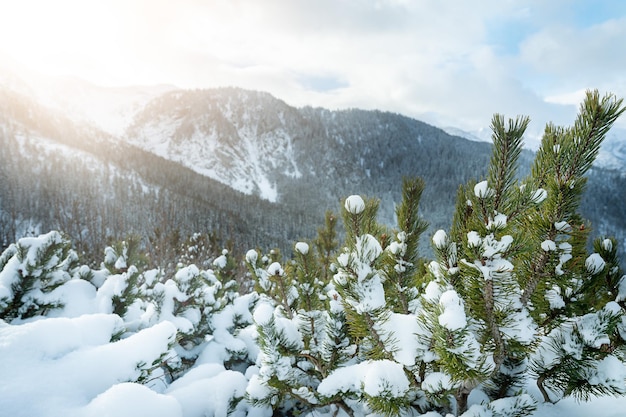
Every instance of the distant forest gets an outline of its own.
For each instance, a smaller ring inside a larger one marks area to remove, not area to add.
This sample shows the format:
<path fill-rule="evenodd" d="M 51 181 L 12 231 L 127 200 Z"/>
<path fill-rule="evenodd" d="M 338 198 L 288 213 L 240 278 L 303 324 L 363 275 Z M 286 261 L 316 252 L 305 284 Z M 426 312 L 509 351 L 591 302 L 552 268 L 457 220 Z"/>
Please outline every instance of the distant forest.
<path fill-rule="evenodd" d="M 429 239 L 437 229 L 449 227 L 459 184 L 483 178 L 490 156 L 490 145 L 451 136 L 439 129 L 400 115 L 375 111 L 348 110 L 335 112 L 312 108 L 294 109 L 268 95 L 257 94 L 252 121 L 255 131 L 267 141 L 278 128 L 292 135 L 300 178 L 280 174 L 278 167 L 272 178 L 279 191 L 279 203 L 271 203 L 253 195 L 246 195 L 179 164 L 89 126 L 76 124 L 21 95 L 0 91 L 0 244 L 3 248 L 22 236 L 56 229 L 68 234 L 85 262 L 102 262 L 104 246 L 131 236 L 139 236 L 154 266 L 170 268 L 185 247 L 185 241 L 196 232 L 205 235 L 212 245 L 206 256 L 217 256 L 224 246 L 241 254 L 249 248 L 277 248 L 288 254 L 296 240 L 314 238 L 327 210 L 338 211 L 342 199 L 353 193 L 381 199 L 380 221 L 393 225 L 395 204 L 399 201 L 402 178 L 420 176 L 426 180 L 426 188 L 419 208 L 430 226 L 422 242 L 423 254 L 431 255 Z M 224 139 L 224 146 L 238 147 L 237 132 L 246 121 L 235 111 L 226 117 L 220 104 L 227 100 L 230 107 L 250 105 L 250 99 L 242 100 L 242 90 L 224 89 L 216 99 L 211 91 L 186 92 L 192 102 L 185 102 L 182 109 L 166 95 L 139 116 L 133 128 L 139 132 L 142 123 L 164 117 L 174 110 L 187 128 L 187 136 L 199 128 L 194 119 L 202 115 L 202 126 L 211 129 L 211 120 L 216 119 L 233 136 Z M 578 227 L 591 227 L 595 234 L 614 235 L 622 245 L 621 249 L 623 259 L 626 230 L 626 174 L 593 168 L 582 205 L 583 215 L 592 222 Z M 529 151 L 522 157 L 521 172 L 528 172 L 533 155 Z M 207 101 L 217 103 L 212 113 L 201 112 Z M 176 139 L 184 143 L 187 138 L 183 133 Z M 274 114 L 282 114 L 282 120 L 275 120 Z"/>

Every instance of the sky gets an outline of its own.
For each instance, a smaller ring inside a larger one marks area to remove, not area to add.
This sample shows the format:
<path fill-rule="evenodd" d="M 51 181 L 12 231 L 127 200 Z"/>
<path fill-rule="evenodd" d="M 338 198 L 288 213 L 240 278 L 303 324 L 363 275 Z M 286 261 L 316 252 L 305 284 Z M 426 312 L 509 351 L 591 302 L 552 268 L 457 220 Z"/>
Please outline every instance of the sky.
<path fill-rule="evenodd" d="M 570 125 L 586 88 L 594 88 L 626 98 L 626 2 L 622 0 L 483 0 L 479 1 L 391 0 L 0 0 L 0 59 L 47 74 L 73 75 L 103 86 L 170 84 L 183 88 L 206 88 L 230 86 L 266 91 L 294 106 L 322 106 L 330 109 L 359 108 L 397 112 L 444 127 L 452 126 L 471 131 L 488 127 L 493 114 L 532 116 L 531 131 L 541 132 L 546 122 Z M 617 124 L 626 128 L 624 117 Z"/>

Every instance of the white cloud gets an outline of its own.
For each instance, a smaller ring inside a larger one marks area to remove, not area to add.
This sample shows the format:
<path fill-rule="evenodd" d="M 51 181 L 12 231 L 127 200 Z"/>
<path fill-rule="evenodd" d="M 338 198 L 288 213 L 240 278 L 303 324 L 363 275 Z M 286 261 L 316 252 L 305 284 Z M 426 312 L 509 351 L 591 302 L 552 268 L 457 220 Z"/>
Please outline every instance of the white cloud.
<path fill-rule="evenodd" d="M 36 1 L 11 2 L 0 0 L 0 39 L 19 39 L 11 45 L 0 43 L 0 48 L 45 72 L 71 72 L 102 84 L 144 83 L 172 83 L 184 87 L 240 86 L 269 92 L 294 105 L 312 105 L 333 108 L 354 107 L 395 111 L 442 125 L 453 125 L 472 130 L 488 125 L 494 111 L 510 116 L 529 114 L 534 120 L 532 127 L 539 133 L 547 121 L 570 124 L 576 110 L 570 97 L 582 89 L 595 87 L 626 97 L 626 55 L 619 53 L 626 42 L 626 16 L 607 13 L 585 26 L 565 0 L 546 2 L 537 0 L 515 1 L 449 2 L 389 0 L 366 2 L 358 0 L 214 0 L 210 1 L 188 0 L 173 2 L 162 0 L 93 0 L 88 7 L 78 0 Z M 30 11 L 42 9 L 46 17 L 33 17 Z"/>

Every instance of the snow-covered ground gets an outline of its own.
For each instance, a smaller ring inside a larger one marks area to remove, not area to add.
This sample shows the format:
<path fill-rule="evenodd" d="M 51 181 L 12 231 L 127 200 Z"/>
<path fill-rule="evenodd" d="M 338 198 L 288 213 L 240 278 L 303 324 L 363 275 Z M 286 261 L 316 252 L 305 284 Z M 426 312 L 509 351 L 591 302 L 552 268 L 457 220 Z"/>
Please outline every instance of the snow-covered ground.
<path fill-rule="evenodd" d="M 124 339 L 110 344 L 111 335 L 122 325 L 121 318 L 112 314 L 87 314 L 72 318 L 60 317 L 13 325 L 0 321 L 0 416 L 53 417 L 82 416 L 149 417 L 225 416 L 228 409 L 228 401 L 235 396 L 243 396 L 248 381 L 242 373 L 225 370 L 222 365 L 205 363 L 198 365 L 166 389 L 156 380 L 146 385 L 124 382 L 134 378 L 137 371 L 135 365 L 140 362 L 150 363 L 163 349 L 167 350 L 167 343 L 176 334 L 176 327 L 167 320 Z M 568 398 L 556 404 L 541 404 L 533 415 L 537 417 L 623 417 L 626 412 L 626 398 L 601 397 L 582 403 Z M 88 292 L 77 283 L 71 291 L 77 296 Z M 533 396 L 541 398 L 537 390 Z"/>
<path fill-rule="evenodd" d="M 42 236 L 23 239 L 0 255 L 0 313 L 5 320 L 0 319 L 0 416 L 49 417 L 173 417 L 234 416 L 268 417 L 272 415 L 270 407 L 253 407 L 243 398 L 245 394 L 261 398 L 268 389 L 258 382 L 263 370 L 255 359 L 262 352 L 256 342 L 257 329 L 275 320 L 283 336 L 296 344 L 303 343 L 295 321 L 279 315 L 271 304 L 259 302 L 256 294 L 222 293 L 229 285 L 218 281 L 212 270 L 201 271 L 193 265 L 180 269 L 173 278 L 160 282 L 156 270 L 145 271 L 138 279 L 136 267 L 128 265 L 125 251 L 105 250 L 104 264 L 119 270 L 116 274 L 107 269 L 92 270 L 85 266 L 75 269 L 69 266 L 78 259 L 72 251 L 65 252 L 60 248 L 67 243 L 57 231 Z M 402 365 L 414 366 L 415 334 L 420 331 L 410 315 L 394 314 L 385 325 L 388 331 L 398 335 L 401 346 L 394 354 L 394 360 L 367 361 L 338 368 L 322 381 L 317 390 L 323 395 L 362 390 L 369 395 L 378 395 L 383 388 L 404 395 L 410 388 Z M 534 417 L 620 417 L 625 415 L 626 398 L 594 398 L 584 404 L 568 397 L 555 404 L 544 404 L 539 389 L 530 386 L 528 392 L 538 404 Z M 439 318 L 441 324 L 452 330 L 466 325 L 461 302 L 453 290 L 440 295 L 444 309 Z M 382 250 L 373 237 L 365 234 L 358 248 L 370 257 L 377 257 Z M 193 366 L 173 379 L 167 375 L 185 357 L 193 357 Z M 361 213 L 365 206 L 362 198 L 353 196 L 346 200 L 346 211 L 355 214 Z M 21 303 L 14 303 L 24 276 L 33 277 L 38 281 L 21 296 Z M 369 292 L 359 307 L 365 311 L 386 301 Z M 424 381 L 425 386 L 446 384 L 446 374 L 433 371 Z M 624 379 L 620 363 L 613 369 L 602 369 L 605 378 Z M 225 250 L 212 264 L 218 270 L 227 265 Z M 283 274 L 282 266 L 275 262 L 266 269 L 268 274 Z M 242 365 L 236 370 L 227 369 L 225 364 L 237 356 Z M 116 314 L 116 300 L 124 299 L 127 306 L 125 313 Z M 295 249 L 303 255 L 309 252 L 308 245 L 300 241 Z M 252 249 L 246 256 L 248 262 L 256 263 L 258 253 Z M 199 343 L 184 339 L 199 329 Z M 202 331 L 202 316 L 210 316 L 208 326 Z M 436 244 L 446 241 L 441 232 L 434 240 Z M 40 314 L 26 314 L 48 304 Z M 481 399 L 470 396 L 470 403 L 478 404 Z M 42 254 L 49 254 L 49 261 L 42 262 Z M 152 301 L 144 299 L 141 294 L 152 296 Z M 370 279 L 372 289 L 379 281 Z M 322 417 L 322 413 L 314 412 L 308 415 Z M 463 416 L 473 416 L 471 409 Z M 440 416 L 429 412 L 428 417 Z"/>

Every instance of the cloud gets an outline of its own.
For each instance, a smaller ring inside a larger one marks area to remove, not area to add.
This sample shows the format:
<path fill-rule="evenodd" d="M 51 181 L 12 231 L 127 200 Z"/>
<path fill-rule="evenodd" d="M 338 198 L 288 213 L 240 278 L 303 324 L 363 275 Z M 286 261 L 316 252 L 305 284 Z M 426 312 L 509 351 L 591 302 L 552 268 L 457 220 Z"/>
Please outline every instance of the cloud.
<path fill-rule="evenodd" d="M 494 111 L 510 116 L 529 114 L 540 132 L 547 120 L 569 125 L 577 108 L 564 98 L 578 91 L 596 87 L 626 97 L 626 55 L 619 53 L 626 40 L 626 9 L 619 0 L 603 2 L 554 0 L 455 2 L 392 0 L 263 0 L 181 0 L 175 3 L 165 0 L 94 0 L 89 8 L 74 0 L 59 0 L 54 7 L 44 6 L 46 1 L 24 0 L 18 13 L 0 13 L 0 38 L 29 35 L 28 51 L 22 57 L 43 68 L 56 66 L 59 72 L 70 63 L 78 74 L 99 84 L 170 83 L 187 88 L 204 88 L 228 85 L 267 91 L 295 106 L 354 107 L 394 111 L 441 125 L 454 125 L 471 131 L 488 125 Z M 43 30 L 49 54 L 37 53 L 37 40 L 28 31 Z M 49 16 L 35 24 L 29 20 L 29 10 L 36 10 L 40 4 Z M 54 56 L 65 57 L 55 63 Z"/>
<path fill-rule="evenodd" d="M 572 26 L 558 25 L 547 27 L 527 38 L 522 44 L 520 54 L 521 60 L 529 65 L 536 71 L 560 78 L 564 76 L 571 82 L 598 81 L 603 78 L 621 76 L 626 66 L 626 55 L 620 52 L 626 42 L 626 17 L 614 19 L 580 30 Z"/>

